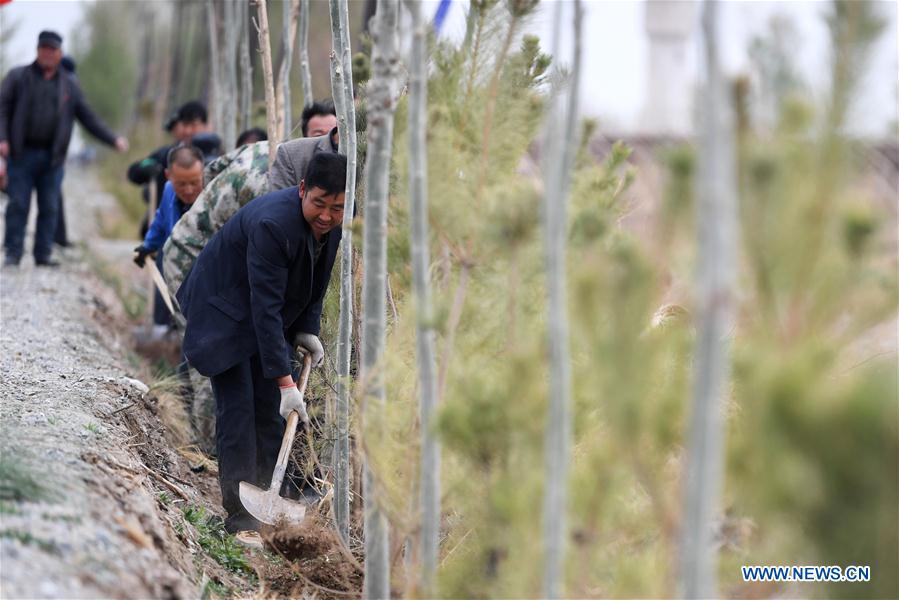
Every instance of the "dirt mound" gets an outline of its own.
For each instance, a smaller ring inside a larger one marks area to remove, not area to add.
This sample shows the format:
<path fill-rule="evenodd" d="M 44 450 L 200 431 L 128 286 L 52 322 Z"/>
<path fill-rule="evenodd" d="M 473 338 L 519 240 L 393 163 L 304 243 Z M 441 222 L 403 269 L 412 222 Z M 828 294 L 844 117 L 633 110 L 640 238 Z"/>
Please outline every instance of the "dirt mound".
<path fill-rule="evenodd" d="M 271 587 L 273 592 L 290 595 L 305 588 L 312 588 L 319 596 L 330 597 L 357 596 L 361 594 L 363 573 L 360 560 L 348 551 L 338 537 L 332 524 L 319 514 L 310 511 L 301 525 L 278 524 L 263 534 L 267 547 L 287 561 L 291 568 L 288 576 L 281 567 L 278 573 L 267 574 L 264 578 Z"/>

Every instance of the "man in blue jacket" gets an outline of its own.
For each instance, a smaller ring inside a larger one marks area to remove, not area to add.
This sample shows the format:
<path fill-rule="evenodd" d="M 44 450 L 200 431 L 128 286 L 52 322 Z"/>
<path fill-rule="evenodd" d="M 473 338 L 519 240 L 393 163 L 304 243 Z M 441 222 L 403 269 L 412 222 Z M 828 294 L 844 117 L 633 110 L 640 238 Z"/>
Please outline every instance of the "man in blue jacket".
<path fill-rule="evenodd" d="M 223 505 L 228 514 L 225 525 L 228 531 L 259 530 L 260 524 L 244 510 L 239 499 L 239 481 L 267 487 L 276 460 L 288 414 L 295 409 L 307 421 L 306 408 L 292 375 L 293 345 L 311 354 L 313 367 L 321 363 L 324 353 L 318 336 L 322 305 L 341 237 L 347 157 L 331 153 L 318 153 L 311 159 L 300 185 L 268 193 L 245 205 L 208 241 L 176 295 L 187 321 L 182 349 L 193 368 L 210 378 L 216 401 L 216 440 Z"/>
<path fill-rule="evenodd" d="M 155 254 L 157 266 L 162 269 L 162 248 L 179 219 L 190 209 L 204 188 L 204 155 L 200 149 L 191 145 L 181 145 L 173 148 L 168 152 L 165 173 L 167 179 L 160 204 L 142 244 L 135 249 L 136 255 L 133 261 L 142 269 L 148 256 Z M 166 335 L 171 324 L 171 317 L 157 289 L 154 310 L 154 339 Z"/>

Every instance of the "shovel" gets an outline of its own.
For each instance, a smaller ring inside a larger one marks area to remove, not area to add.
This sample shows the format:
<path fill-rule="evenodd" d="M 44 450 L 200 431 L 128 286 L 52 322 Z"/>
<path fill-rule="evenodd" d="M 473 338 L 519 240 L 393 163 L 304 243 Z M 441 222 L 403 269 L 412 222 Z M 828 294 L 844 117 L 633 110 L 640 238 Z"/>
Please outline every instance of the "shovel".
<path fill-rule="evenodd" d="M 152 279 L 156 286 L 166 306 L 171 314 L 174 315 L 175 311 L 167 286 L 163 277 L 158 268 L 153 260 L 146 260 L 145 264 L 149 269 Z"/>
<path fill-rule="evenodd" d="M 244 507 L 253 517 L 266 524 L 272 525 L 283 519 L 292 524 L 298 524 L 304 519 L 306 508 L 304 503 L 279 496 L 299 418 L 297 411 L 291 411 L 288 417 L 285 431 L 276 464 L 273 471 L 271 483 L 267 491 L 247 482 L 239 482 L 239 497 Z M 302 399 L 304 395 L 311 366 L 311 356 L 308 352 L 304 357 L 303 369 L 300 377 L 299 390 Z"/>

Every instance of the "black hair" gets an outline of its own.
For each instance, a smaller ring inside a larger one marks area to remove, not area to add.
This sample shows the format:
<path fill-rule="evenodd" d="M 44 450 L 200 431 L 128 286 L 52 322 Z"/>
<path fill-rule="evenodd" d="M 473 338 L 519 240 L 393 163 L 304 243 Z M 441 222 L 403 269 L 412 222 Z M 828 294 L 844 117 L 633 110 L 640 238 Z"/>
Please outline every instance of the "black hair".
<path fill-rule="evenodd" d="M 178 109 L 174 109 L 170 114 L 164 126 L 164 130 L 168 132 L 172 131 L 179 120 Z"/>
<path fill-rule="evenodd" d="M 170 168 L 176 164 L 182 168 L 189 168 L 197 162 L 204 165 L 204 156 L 201 150 L 195 146 L 188 144 L 178 144 L 170 149 L 167 155 L 167 164 Z"/>
<path fill-rule="evenodd" d="M 188 101 L 181 106 L 178 110 L 178 120 L 182 122 L 190 122 L 198 120 L 206 124 L 208 117 L 207 108 L 200 101 Z"/>
<path fill-rule="evenodd" d="M 236 147 L 240 147 L 246 144 L 267 140 L 268 138 L 266 131 L 260 128 L 256 127 L 244 131 L 237 137 Z"/>
<path fill-rule="evenodd" d="M 318 115 L 336 115 L 336 111 L 334 103 L 330 98 L 318 101 L 315 101 L 303 109 L 301 124 L 302 133 L 303 137 L 306 137 L 308 132 L 308 123 L 311 118 Z"/>
<path fill-rule="evenodd" d="M 210 132 L 200 132 L 191 137 L 190 144 L 196 147 L 204 155 L 204 161 L 208 162 L 221 155 L 221 147 L 222 143 L 221 139 L 217 134 Z"/>
<path fill-rule="evenodd" d="M 76 63 L 73 58 L 69 55 L 64 55 L 61 60 L 60 64 L 64 69 L 73 74 L 77 73 L 76 72 Z"/>
<path fill-rule="evenodd" d="M 315 187 L 321 188 L 329 195 L 344 193 L 346 182 L 347 160 L 346 156 L 330 152 L 319 152 L 314 154 L 307 167 L 303 180 L 307 191 Z"/>

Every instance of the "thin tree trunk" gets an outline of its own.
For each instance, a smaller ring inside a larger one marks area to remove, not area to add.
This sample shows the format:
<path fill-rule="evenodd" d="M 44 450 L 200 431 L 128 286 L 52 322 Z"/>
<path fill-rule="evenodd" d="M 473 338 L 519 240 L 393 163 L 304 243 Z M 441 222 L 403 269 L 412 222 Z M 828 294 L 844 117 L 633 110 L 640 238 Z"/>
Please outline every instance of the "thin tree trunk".
<path fill-rule="evenodd" d="M 481 169 L 476 193 L 478 200 L 482 195 L 485 188 L 490 162 L 489 158 L 495 109 L 499 93 L 499 85 L 502 73 L 506 65 L 507 58 L 514 40 L 520 23 L 524 15 L 513 10 L 504 40 L 497 58 L 486 101 L 484 121 L 482 127 L 482 136 L 480 165 Z"/>
<path fill-rule="evenodd" d="M 252 60 L 250 44 L 249 11 L 249 4 L 240 0 L 238 4 L 240 29 L 239 31 L 240 39 L 238 48 L 241 80 L 240 91 L 240 129 L 245 130 L 252 126 L 253 77 L 252 72 Z"/>
<path fill-rule="evenodd" d="M 156 90 L 156 96 L 157 100 L 154 105 L 153 116 L 153 130 L 159 130 L 166 115 L 170 93 L 172 78 L 172 73 L 173 55 L 172 44 L 163 42 L 162 45 L 161 56 L 156 57 L 159 66 L 160 78 L 158 87 Z M 178 28 L 174 27 L 171 29 L 175 30 Z"/>
<path fill-rule="evenodd" d="M 159 59 L 154 54 L 155 20 L 155 12 L 146 10 L 146 7 L 141 7 L 138 14 L 143 24 L 143 34 L 144 38 L 141 47 L 139 62 L 139 72 L 135 94 L 137 100 L 134 105 L 134 111 L 131 119 L 132 123 L 139 118 L 149 89 L 153 89 L 154 97 L 159 88 L 151 88 L 156 70 L 154 67 L 160 64 Z"/>
<path fill-rule="evenodd" d="M 466 32 L 463 48 L 465 48 L 470 60 L 470 64 L 465 94 L 466 99 L 471 98 L 477 74 L 477 62 L 479 58 L 481 42 L 486 16 L 487 8 L 479 4 L 471 3 L 466 21 Z"/>
<path fill-rule="evenodd" d="M 314 101 L 314 96 L 313 92 L 308 50 L 309 8 L 309 0 L 301 0 L 298 24 L 299 64 L 300 72 L 300 77 L 303 89 L 304 107 L 310 106 Z"/>
<path fill-rule="evenodd" d="M 379 0 L 364 0 L 365 2 L 364 10 L 362 18 L 362 31 L 363 35 L 370 34 L 370 28 L 372 24 L 372 18 L 376 13 L 376 11 Z"/>
<path fill-rule="evenodd" d="M 575 152 L 578 145 L 578 101 L 581 60 L 582 9 L 580 0 L 574 0 L 573 9 L 574 55 L 566 91 L 559 89 L 549 101 L 549 113 L 544 134 L 546 149 L 544 156 L 545 185 L 543 202 L 545 230 L 547 285 L 547 333 L 549 349 L 550 393 L 545 439 L 545 474 L 543 519 L 545 552 L 543 594 L 547 598 L 557 598 L 563 595 L 565 550 L 568 501 L 568 471 L 571 430 L 571 375 L 566 285 L 567 204 Z M 556 7 L 553 57 L 560 54 L 562 3 Z"/>
<path fill-rule="evenodd" d="M 365 383 L 366 410 L 381 410 L 385 401 L 384 379 L 383 375 L 386 322 L 385 306 L 387 257 L 387 214 L 396 84 L 398 79 L 399 53 L 397 29 L 398 0 L 378 0 L 373 31 L 372 76 L 369 86 L 369 106 L 367 136 L 368 144 L 364 222 L 363 257 L 364 262 L 362 360 L 361 379 Z M 363 594 L 364 598 L 390 598 L 390 573 L 388 527 L 370 466 L 366 465 L 363 477 L 365 509 L 365 568 Z"/>
<path fill-rule="evenodd" d="M 208 63 L 204 62 L 206 58 L 203 53 L 204 39 L 202 31 L 204 6 L 199 3 L 178 3 L 184 6 L 183 14 L 185 43 L 183 53 L 175 58 L 176 61 L 183 61 L 183 65 L 179 70 L 179 76 L 174 94 L 172 108 L 177 108 L 184 98 L 203 94 L 203 85 L 208 85 L 208 78 L 195 78 L 195 65 L 200 64 L 200 69 L 210 69 Z"/>
<path fill-rule="evenodd" d="M 449 369 L 452 359 L 456 332 L 464 309 L 464 304 L 468 289 L 468 284 L 471 266 L 470 259 L 464 255 L 460 260 L 459 276 L 453 301 L 446 324 L 444 348 L 441 358 L 441 363 L 438 375 L 438 401 L 445 396 Z"/>
<path fill-rule="evenodd" d="M 727 338 L 733 319 L 734 272 L 736 267 L 736 190 L 732 132 L 726 90 L 717 57 L 717 0 L 710 0 L 705 3 L 703 19 L 707 81 L 707 88 L 702 98 L 704 120 L 701 146 L 698 214 L 699 232 L 699 261 L 697 277 L 697 341 L 691 426 L 685 487 L 685 512 L 682 534 L 682 594 L 688 598 L 716 596 L 716 557 L 713 547 L 713 524 L 719 505 L 722 471 L 723 434 L 722 412 L 730 371 L 730 346 Z"/>
<path fill-rule="evenodd" d="M 222 128 L 223 88 L 221 64 L 221 52 L 219 36 L 220 7 L 215 6 L 219 3 L 215 0 L 206 0 L 205 6 L 206 10 L 209 45 L 209 58 L 210 68 L 209 73 L 210 81 L 208 106 L 210 114 L 210 120 L 214 131 L 221 134 Z"/>
<path fill-rule="evenodd" d="M 331 0 L 329 4 L 329 10 L 332 34 L 332 48 L 330 56 L 332 97 L 338 119 L 338 126 L 339 148 L 342 153 L 346 152 L 347 138 L 347 129 L 345 121 L 340 119 L 346 115 L 345 76 L 344 64 L 341 56 L 345 38 L 348 38 L 348 33 L 344 30 L 340 13 L 340 4 L 338 0 Z"/>
<path fill-rule="evenodd" d="M 280 132 L 277 126 L 277 114 L 278 110 L 277 99 L 274 88 L 273 72 L 267 13 L 266 0 L 256 0 L 258 20 L 257 29 L 259 40 L 259 45 L 261 50 L 266 104 L 267 130 L 269 143 L 269 167 L 273 163 L 280 140 Z"/>
<path fill-rule="evenodd" d="M 412 40 L 409 70 L 408 125 L 409 135 L 409 182 L 412 271 L 417 313 L 417 355 L 420 395 L 421 458 L 420 473 L 421 531 L 419 540 L 420 562 L 420 592 L 423 597 L 434 597 L 434 579 L 437 567 L 440 521 L 440 443 L 432 428 L 436 409 L 437 391 L 434 320 L 431 303 L 429 277 L 430 258 L 429 251 L 427 176 L 427 39 L 428 27 L 421 14 L 421 7 L 418 0 L 405 0 L 412 19 Z"/>
<path fill-rule="evenodd" d="M 499 92 L 499 83 L 505 64 L 506 59 L 516 35 L 518 18 L 512 17 L 498 56 L 493 76 L 490 85 L 487 98 L 487 105 L 485 109 L 484 127 L 485 131 L 483 136 L 481 157 L 482 165 L 485 169 L 489 163 L 488 159 L 489 155 L 489 144 L 491 137 L 491 133 L 493 122 L 493 117 Z M 557 3 L 556 8 L 560 7 Z"/>
<path fill-rule="evenodd" d="M 220 56 L 221 63 L 220 68 L 223 84 L 220 88 L 222 99 L 219 105 L 221 109 L 221 128 L 218 132 L 222 139 L 223 150 L 228 150 L 232 149 L 237 137 L 236 127 L 237 113 L 237 59 L 238 39 L 240 27 L 238 11 L 240 7 L 239 3 L 232 0 L 226 0 L 223 4 L 223 51 Z"/>
<path fill-rule="evenodd" d="M 352 223 L 354 212 L 357 158 L 352 73 L 344 68 L 350 55 L 349 37 L 347 33 L 348 15 L 347 0 L 331 0 L 330 7 L 332 34 L 332 87 L 340 125 L 341 150 L 348 158 L 341 255 L 340 307 L 337 351 L 337 439 L 335 451 L 335 515 L 338 532 L 345 542 L 349 542 L 350 502 L 349 421 L 349 404 L 353 317 L 353 254 Z"/>
<path fill-rule="evenodd" d="M 292 132 L 291 97 L 290 80 L 290 72 L 294 50 L 294 38 L 296 34 L 299 9 L 299 0 L 283 1 L 283 17 L 284 25 L 282 39 L 283 58 L 279 69 L 278 82 L 281 92 L 279 122 L 285 139 L 289 139 Z"/>
<path fill-rule="evenodd" d="M 160 96 L 164 101 L 158 106 L 159 122 L 168 117 L 168 111 L 172 109 L 178 99 L 178 95 L 181 80 L 182 56 L 187 48 L 185 31 L 188 26 L 187 18 L 188 8 L 183 2 L 175 1 L 174 5 L 173 24 L 171 31 L 172 38 L 168 46 L 172 50 L 168 57 L 170 87 L 167 96 Z"/>

